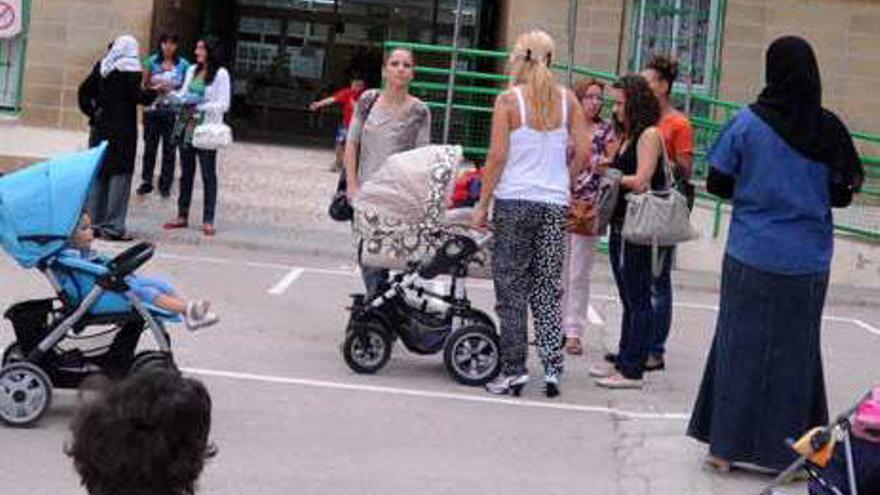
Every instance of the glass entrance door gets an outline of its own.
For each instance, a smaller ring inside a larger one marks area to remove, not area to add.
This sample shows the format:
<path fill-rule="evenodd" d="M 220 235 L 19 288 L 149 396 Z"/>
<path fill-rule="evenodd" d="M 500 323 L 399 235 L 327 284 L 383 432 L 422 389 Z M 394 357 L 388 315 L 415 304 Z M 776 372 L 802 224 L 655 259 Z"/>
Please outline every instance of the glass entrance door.
<path fill-rule="evenodd" d="M 456 0 L 229 0 L 234 10 L 230 39 L 235 39 L 231 63 L 236 91 L 236 117 L 248 122 L 242 128 L 244 133 L 285 134 L 308 140 L 309 136 L 316 136 L 319 142 L 325 142 L 339 119 L 338 111 L 332 110 L 315 114 L 308 111 L 308 104 L 347 86 L 353 73 L 363 77 L 371 88 L 381 85 L 382 43 L 388 39 L 429 43 L 451 43 Z M 465 0 L 465 14 L 468 18 L 463 31 L 463 46 L 476 46 L 479 22 L 475 21 L 482 12 L 482 5 L 490 0 Z"/>

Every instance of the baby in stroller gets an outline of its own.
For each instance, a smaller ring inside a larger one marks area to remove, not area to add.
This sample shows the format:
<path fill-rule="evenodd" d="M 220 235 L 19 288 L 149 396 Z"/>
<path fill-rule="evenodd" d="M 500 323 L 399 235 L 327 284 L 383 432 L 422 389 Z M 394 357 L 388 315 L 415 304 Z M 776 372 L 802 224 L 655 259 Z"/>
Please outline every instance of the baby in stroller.
<path fill-rule="evenodd" d="M 165 311 L 182 316 L 187 327 L 191 330 L 195 330 L 213 325 L 219 322 L 219 318 L 215 312 L 211 310 L 211 305 L 209 301 L 203 299 L 186 301 L 180 297 L 169 283 L 159 278 L 136 275 L 130 275 L 124 280 L 136 296 L 141 300 Z M 88 261 L 100 264 L 106 264 L 110 259 L 92 251 L 92 244 L 94 237 L 91 220 L 88 214 L 84 213 L 76 230 L 71 238 L 71 244 L 74 249 L 66 252 L 66 256 L 79 256 Z"/>
<path fill-rule="evenodd" d="M 121 378 L 145 369 L 160 368 L 176 370 L 166 324 L 182 322 L 189 308 L 188 320 L 194 326 L 214 319 L 205 303 L 183 303 L 167 287 L 134 275 L 154 254 L 155 247 L 148 243 L 136 244 L 111 259 L 98 260 L 82 254 L 82 249 L 89 247 L 91 234 L 82 213 L 93 182 L 103 161 L 106 144 L 89 151 L 61 156 L 26 168 L 0 178 L 0 245 L 23 269 L 36 269 L 45 276 L 55 293 L 53 297 L 22 301 L 11 306 L 3 315 L 12 322 L 15 340 L 5 347 L 0 364 L 0 422 L 15 426 L 27 426 L 35 423 L 49 410 L 54 388 L 77 388 L 89 376 L 100 373 L 112 378 Z M 152 337 L 153 347 L 142 336 Z"/>

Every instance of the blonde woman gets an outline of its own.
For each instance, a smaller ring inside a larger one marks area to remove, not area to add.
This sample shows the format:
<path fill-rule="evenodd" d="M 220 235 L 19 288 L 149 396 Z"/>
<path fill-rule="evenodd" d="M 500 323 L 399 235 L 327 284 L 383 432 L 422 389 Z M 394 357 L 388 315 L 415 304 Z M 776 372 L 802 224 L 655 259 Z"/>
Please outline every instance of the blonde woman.
<path fill-rule="evenodd" d="M 561 322 L 562 273 L 565 254 L 565 229 L 572 177 L 580 173 L 589 155 L 589 141 L 582 109 L 573 93 L 557 85 L 550 67 L 554 57 L 554 41 L 544 31 L 533 31 L 521 35 L 513 47 L 510 60 L 510 72 L 516 76 L 513 88 L 499 96 L 495 103 L 490 150 L 486 163 L 482 197 L 474 212 L 472 222 L 476 228 L 487 226 L 490 204 L 493 208 L 492 227 L 495 235 L 493 267 L 498 316 L 501 324 L 501 375 L 486 387 L 490 393 L 519 395 L 529 378 L 526 368 L 527 344 L 527 315 L 530 307 L 534 317 L 540 359 L 545 371 L 545 391 L 548 398 L 560 395 L 559 380 L 563 367 L 563 334 Z M 574 166 L 567 166 L 566 148 L 572 134 L 576 145 Z"/>

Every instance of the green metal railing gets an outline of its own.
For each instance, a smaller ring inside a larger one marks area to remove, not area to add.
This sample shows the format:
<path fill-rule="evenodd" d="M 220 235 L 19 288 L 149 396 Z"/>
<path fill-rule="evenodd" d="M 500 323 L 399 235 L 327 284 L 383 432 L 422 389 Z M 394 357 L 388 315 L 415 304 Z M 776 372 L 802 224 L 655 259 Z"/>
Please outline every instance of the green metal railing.
<path fill-rule="evenodd" d="M 472 49 L 457 49 L 458 65 L 454 70 L 456 82 L 450 89 L 450 60 L 454 50 L 452 46 L 399 42 L 385 42 L 385 49 L 404 48 L 413 51 L 419 64 L 415 69 L 416 77 L 411 86 L 413 93 L 420 97 L 434 113 L 434 135 L 438 137 L 447 106 L 448 91 L 452 92 L 451 133 L 450 142 L 461 144 L 467 157 L 475 161 L 483 160 L 488 152 L 492 108 L 495 97 L 503 92 L 512 79 L 503 71 L 509 52 Z M 725 125 L 743 106 L 739 103 L 721 100 L 697 93 L 689 95 L 676 90 L 673 94 L 674 99 L 690 98 L 692 111 L 690 118 L 695 131 L 695 150 L 694 181 L 699 186 L 698 199 L 713 210 L 713 236 L 718 237 L 721 233 L 725 209 L 724 201 L 704 191 L 704 181 L 708 173 L 708 151 Z M 853 137 L 861 150 L 871 149 L 873 153 L 863 153 L 861 157 L 867 172 L 867 182 L 856 204 L 837 214 L 836 229 L 841 233 L 880 242 L 880 140 L 880 136 L 862 132 L 854 132 Z M 609 83 L 618 79 L 613 73 L 575 65 L 569 69 L 577 76 L 594 78 Z M 561 73 L 569 71 L 568 64 L 558 63 L 552 67 Z"/>

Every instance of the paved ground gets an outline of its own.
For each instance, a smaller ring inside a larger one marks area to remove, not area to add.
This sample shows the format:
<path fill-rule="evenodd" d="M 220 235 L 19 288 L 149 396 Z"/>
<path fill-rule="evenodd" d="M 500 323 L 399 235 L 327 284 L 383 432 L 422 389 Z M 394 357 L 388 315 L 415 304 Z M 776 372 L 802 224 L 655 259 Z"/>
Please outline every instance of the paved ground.
<path fill-rule="evenodd" d="M 213 437 L 220 451 L 204 473 L 201 494 L 375 493 L 662 494 L 756 494 L 767 479 L 744 475 L 719 476 L 700 467 L 704 450 L 683 435 L 712 333 L 716 295 L 710 292 L 679 291 L 667 373 L 651 376 L 644 391 L 609 392 L 593 387 L 585 371 L 615 339 L 619 312 L 612 287 L 600 282 L 592 303 L 602 322 L 590 331 L 587 356 L 569 360 L 560 400 L 547 401 L 535 382 L 520 400 L 493 399 L 480 390 L 455 385 L 446 375 L 439 357 L 415 357 L 397 347 L 389 365 L 378 376 L 358 376 L 346 369 L 339 352 L 347 295 L 360 285 L 351 265 L 341 261 L 203 246 L 164 247 L 144 272 L 165 274 L 186 293 L 213 299 L 224 317 L 219 326 L 194 335 L 175 328 L 177 360 L 187 373 L 204 380 L 215 398 Z M 51 495 L 83 493 L 62 450 L 76 405 L 75 394 L 60 393 L 50 414 L 37 429 L 25 430 L 0 429 L 0 443 L 4 448 L 0 482 L 3 495 Z M 880 311 L 875 307 L 829 306 L 823 339 L 832 409 L 837 410 L 877 380 L 871 371 L 880 348 Z M 48 287 L 37 274 L 20 270 L 4 257 L 0 262 L 0 306 L 47 293 Z M 473 300 L 480 308 L 491 308 L 492 295 L 486 282 L 471 283 Z M 6 321 L 0 323 L 0 345 L 11 340 L 11 329 Z M 792 486 L 785 493 L 804 493 L 803 486 Z"/>

